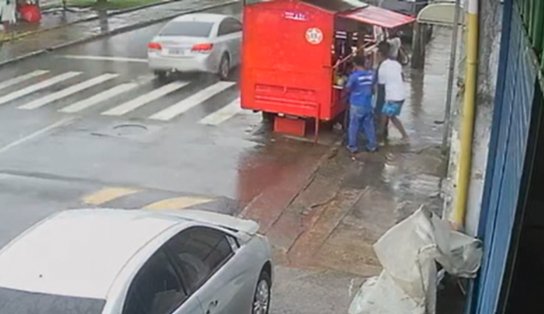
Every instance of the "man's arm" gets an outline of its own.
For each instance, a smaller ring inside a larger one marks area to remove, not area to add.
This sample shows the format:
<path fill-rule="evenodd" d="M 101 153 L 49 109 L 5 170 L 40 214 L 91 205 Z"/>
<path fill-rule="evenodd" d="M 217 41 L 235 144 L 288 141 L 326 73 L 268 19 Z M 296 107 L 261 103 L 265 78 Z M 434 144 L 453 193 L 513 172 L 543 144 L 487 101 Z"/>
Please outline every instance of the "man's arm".
<path fill-rule="evenodd" d="M 353 88 L 354 83 L 355 85 L 356 78 L 352 73 L 349 77 L 347 82 L 344 88 L 343 93 L 343 97 L 348 97 L 348 96 Z"/>

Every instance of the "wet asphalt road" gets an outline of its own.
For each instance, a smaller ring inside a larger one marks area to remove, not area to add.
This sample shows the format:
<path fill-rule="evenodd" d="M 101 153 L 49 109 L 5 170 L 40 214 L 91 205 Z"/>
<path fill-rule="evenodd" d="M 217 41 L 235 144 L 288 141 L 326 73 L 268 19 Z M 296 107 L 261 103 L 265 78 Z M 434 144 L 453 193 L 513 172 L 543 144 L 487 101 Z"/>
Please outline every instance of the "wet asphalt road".
<path fill-rule="evenodd" d="M 305 168 L 315 165 L 328 146 L 295 141 L 270 134 L 268 126 L 263 124 L 259 115 L 254 113 L 225 111 L 228 106 L 235 103 L 239 96 L 236 74 L 230 84 L 219 83 L 215 77 L 204 75 L 186 75 L 165 83 L 158 82 L 150 72 L 145 61 L 147 43 L 162 25 L 148 27 L 91 42 L 27 60 L 0 70 L 0 202 L 3 208 L 0 212 L 0 246 L 37 221 L 53 212 L 69 208 L 90 206 L 136 208 L 167 200 L 173 200 L 169 206 L 204 205 L 209 209 L 236 214 L 247 204 L 272 186 Z M 195 99 L 196 95 L 209 94 L 209 87 L 216 93 L 192 104 L 190 109 L 167 122 L 150 119 L 152 115 L 181 101 Z M 107 115 L 103 113 L 129 101 L 139 101 L 144 104 L 135 110 L 120 115 Z M 222 13 L 238 14 L 237 6 L 220 9 Z M 103 101 L 91 101 L 99 96 Z"/>
<path fill-rule="evenodd" d="M 257 210 L 257 217 L 272 218 L 280 227 L 271 227 L 270 238 L 275 241 L 274 234 L 281 240 L 301 226 L 299 217 L 288 211 L 285 216 L 294 220 L 274 218 L 269 212 L 282 211 L 281 201 L 288 201 L 287 193 L 298 193 L 295 182 L 304 182 L 304 178 L 326 153 L 331 144 L 316 145 L 271 134 L 268 126 L 263 124 L 259 115 L 248 112 L 237 112 L 224 121 L 216 115 L 238 99 L 237 75 L 233 76 L 232 85 L 225 85 L 212 97 L 194 104 L 190 110 L 168 121 L 154 121 L 150 116 L 217 84 L 216 77 L 201 75 L 186 75 L 168 83 L 157 82 L 145 64 L 146 44 L 162 25 L 156 25 L 58 51 L 0 69 L 0 213 L 0 246 L 40 219 L 55 211 L 71 208 L 92 206 L 126 208 L 171 206 L 175 207 L 192 206 L 233 214 L 239 213 L 242 208 L 267 208 L 265 212 Z M 320 251 L 312 256 L 328 268 L 342 271 L 311 271 L 278 266 L 272 313 L 326 313 L 337 313 L 346 308 L 362 279 L 344 271 L 349 269 L 346 259 L 358 264 L 372 254 L 354 247 L 352 241 L 369 248 L 372 241 L 364 238 L 384 231 L 390 222 L 406 216 L 412 206 L 434 197 L 434 190 L 439 180 L 434 169 L 440 158 L 427 153 L 440 145 L 441 128 L 433 122 L 443 118 L 443 103 L 450 32 L 438 32 L 429 49 L 425 71 L 406 70 L 410 92 L 401 117 L 411 137 L 410 146 L 399 145 L 395 131 L 387 148 L 377 155 L 363 156 L 356 162 L 341 154 L 334 161 L 345 168 L 324 169 L 322 189 L 300 196 L 315 205 L 315 199 L 326 198 L 334 188 L 329 171 L 340 174 L 342 189 L 367 191 L 346 217 L 331 224 L 338 227 L 333 234 L 326 234 L 327 243 L 318 242 Z M 159 93 L 167 88 L 174 89 L 125 114 L 110 116 L 102 114 L 129 101 Z M 120 86 L 134 87 L 114 97 L 110 91 L 103 101 L 92 103 L 93 97 Z M 105 80 L 91 87 L 81 88 L 80 83 L 97 78 Z M 219 10 L 225 13 L 238 14 L 235 6 Z M 43 87 L 52 78 L 57 78 L 60 82 Z M 13 79 L 26 75 L 26 79 L 14 84 Z M 297 215 L 300 204 L 294 202 L 293 206 Z M 178 89 L 171 84 L 187 83 Z M 308 234 L 321 234 L 309 229 Z M 299 211 L 306 217 L 307 211 Z"/>

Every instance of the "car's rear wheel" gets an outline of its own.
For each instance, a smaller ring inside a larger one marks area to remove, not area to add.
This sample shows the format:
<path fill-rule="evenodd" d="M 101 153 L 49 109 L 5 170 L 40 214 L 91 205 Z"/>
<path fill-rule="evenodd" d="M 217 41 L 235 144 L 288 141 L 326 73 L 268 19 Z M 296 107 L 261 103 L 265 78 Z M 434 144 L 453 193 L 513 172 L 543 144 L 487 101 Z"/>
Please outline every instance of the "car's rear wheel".
<path fill-rule="evenodd" d="M 165 71 L 154 71 L 155 76 L 156 76 L 159 81 L 165 81 L 167 78 L 167 72 Z"/>
<path fill-rule="evenodd" d="M 261 273 L 256 287 L 253 301 L 252 314 L 268 314 L 270 306 L 271 286 L 271 277 L 269 273 L 264 269 Z"/>
<path fill-rule="evenodd" d="M 227 54 L 224 54 L 221 59 L 219 66 L 218 74 L 221 80 L 226 80 L 229 78 L 230 72 L 230 60 Z"/>

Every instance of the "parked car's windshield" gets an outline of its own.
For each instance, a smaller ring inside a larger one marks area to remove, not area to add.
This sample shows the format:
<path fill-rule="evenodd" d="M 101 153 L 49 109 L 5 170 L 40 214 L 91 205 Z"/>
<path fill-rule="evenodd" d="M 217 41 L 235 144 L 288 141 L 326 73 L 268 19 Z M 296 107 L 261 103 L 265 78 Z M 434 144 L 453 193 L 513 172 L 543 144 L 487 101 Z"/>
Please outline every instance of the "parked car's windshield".
<path fill-rule="evenodd" d="M 198 37 L 209 37 L 211 30 L 213 26 L 213 23 L 207 22 L 185 21 L 175 21 L 167 24 L 160 34 L 162 36 L 175 36 Z"/>
<path fill-rule="evenodd" d="M 84 298 L 45 294 L 34 293 L 4 288 L 0 288 L 0 313 L 35 314 L 70 314 L 74 313 L 91 314 L 101 314 L 106 302 L 105 300 Z"/>

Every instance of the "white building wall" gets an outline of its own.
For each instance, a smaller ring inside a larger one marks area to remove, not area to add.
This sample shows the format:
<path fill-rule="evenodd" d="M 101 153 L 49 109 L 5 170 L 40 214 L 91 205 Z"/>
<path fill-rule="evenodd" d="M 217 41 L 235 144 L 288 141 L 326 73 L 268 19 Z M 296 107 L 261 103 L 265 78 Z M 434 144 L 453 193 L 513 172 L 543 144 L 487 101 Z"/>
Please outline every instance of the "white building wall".
<path fill-rule="evenodd" d="M 465 224 L 465 231 L 471 235 L 476 235 L 480 217 L 483 188 L 487 163 L 489 142 L 490 138 L 497 77 L 500 46 L 500 39 L 502 20 L 502 5 L 499 1 L 491 0 L 480 0 L 480 35 L 478 83 L 478 95 L 476 103 L 476 112 L 473 148 L 472 170 Z M 446 217 L 451 217 L 454 198 L 460 142 L 459 133 L 463 91 L 460 87 L 456 103 L 453 107 L 452 120 L 452 131 L 448 171 L 447 177 L 443 185 L 445 204 L 444 212 Z M 461 55 L 458 82 L 464 82 L 464 43 L 462 43 L 460 51 Z"/>

